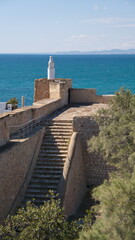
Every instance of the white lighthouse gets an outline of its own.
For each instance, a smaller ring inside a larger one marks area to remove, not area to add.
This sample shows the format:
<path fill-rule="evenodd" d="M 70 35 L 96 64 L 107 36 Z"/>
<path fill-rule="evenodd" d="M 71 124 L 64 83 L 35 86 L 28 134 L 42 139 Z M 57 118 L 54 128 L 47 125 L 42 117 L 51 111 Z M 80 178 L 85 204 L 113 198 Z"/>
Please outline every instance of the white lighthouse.
<path fill-rule="evenodd" d="M 54 61 L 52 56 L 51 55 L 48 63 L 48 79 L 55 79 L 55 68 Z"/>

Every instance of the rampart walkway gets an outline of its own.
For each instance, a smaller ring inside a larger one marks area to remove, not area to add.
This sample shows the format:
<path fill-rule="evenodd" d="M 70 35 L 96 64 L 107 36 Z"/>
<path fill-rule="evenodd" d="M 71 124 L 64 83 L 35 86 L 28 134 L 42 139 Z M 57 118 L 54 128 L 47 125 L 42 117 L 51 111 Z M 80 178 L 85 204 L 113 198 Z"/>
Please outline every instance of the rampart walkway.
<path fill-rule="evenodd" d="M 105 104 L 101 104 L 102 103 L 98 104 L 70 104 L 63 107 L 58 110 L 55 111 L 51 114 L 46 117 L 43 116 L 38 118 L 32 119 L 32 120 L 21 125 L 17 126 L 10 127 L 10 139 L 17 139 L 26 138 L 26 137 L 34 131 L 32 130 L 39 129 L 42 125 L 43 127 L 46 119 L 59 120 L 73 120 L 74 117 L 92 116 L 96 114 L 98 110 L 102 108 L 106 108 L 108 106 Z"/>
<path fill-rule="evenodd" d="M 107 104 L 87 104 L 89 105 L 81 104 L 73 104 L 69 105 L 60 109 L 61 110 L 58 110 L 48 116 L 49 119 L 62 120 L 71 120 L 74 118 L 72 117 L 83 116 L 90 116 L 95 115 L 98 111 L 99 109 L 103 108 L 107 108 Z"/>

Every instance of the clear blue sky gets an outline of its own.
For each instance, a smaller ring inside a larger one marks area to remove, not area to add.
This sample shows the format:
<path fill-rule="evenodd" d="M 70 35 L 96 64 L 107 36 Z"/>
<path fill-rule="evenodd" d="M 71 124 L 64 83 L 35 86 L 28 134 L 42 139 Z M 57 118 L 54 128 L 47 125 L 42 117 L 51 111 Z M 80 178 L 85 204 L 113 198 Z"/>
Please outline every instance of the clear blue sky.
<path fill-rule="evenodd" d="M 39 53 L 63 51 L 86 51 L 112 49 L 124 49 L 135 48 L 135 0 L 0 0 L 0 53 Z"/>

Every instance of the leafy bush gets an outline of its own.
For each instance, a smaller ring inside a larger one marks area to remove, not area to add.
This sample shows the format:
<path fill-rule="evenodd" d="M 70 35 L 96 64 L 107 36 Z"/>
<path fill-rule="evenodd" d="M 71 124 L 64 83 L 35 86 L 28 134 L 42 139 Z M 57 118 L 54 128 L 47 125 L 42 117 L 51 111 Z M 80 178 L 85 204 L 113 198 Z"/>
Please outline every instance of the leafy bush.
<path fill-rule="evenodd" d="M 16 215 L 12 216 L 8 216 L 4 223 L 0 228 L 0 234 L 3 235 L 3 240 L 57 240 L 71 240 L 75 239 L 78 235 L 78 232 L 80 228 L 79 224 L 75 221 L 74 221 L 70 223 L 66 220 L 66 218 L 63 213 L 63 209 L 61 208 L 60 207 L 60 200 L 56 200 L 54 199 L 54 195 L 53 193 L 51 199 L 39 207 L 35 206 L 32 202 L 28 202 L 25 209 L 24 207 L 19 209 Z"/>

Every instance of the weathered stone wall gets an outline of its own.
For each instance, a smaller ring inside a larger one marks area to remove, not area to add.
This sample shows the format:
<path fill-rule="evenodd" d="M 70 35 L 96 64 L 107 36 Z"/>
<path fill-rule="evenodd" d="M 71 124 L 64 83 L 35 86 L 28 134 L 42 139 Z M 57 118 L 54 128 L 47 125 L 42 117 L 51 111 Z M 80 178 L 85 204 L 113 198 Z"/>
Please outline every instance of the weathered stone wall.
<path fill-rule="evenodd" d="M 99 133 L 99 129 L 98 125 L 94 119 L 93 117 L 89 117 L 85 116 L 87 117 L 74 117 L 73 122 L 73 130 L 79 134 L 82 140 L 83 156 L 84 165 L 87 178 L 87 184 L 90 186 L 96 186 L 101 184 L 104 180 L 104 179 L 108 178 L 108 174 L 111 170 L 112 169 L 109 165 L 108 167 L 106 163 L 99 155 L 97 155 L 94 153 L 89 153 L 88 150 L 88 140 L 91 139 L 92 136 L 100 134 Z"/>
<path fill-rule="evenodd" d="M 59 82 L 53 81 L 51 80 L 49 84 L 50 89 L 49 87 L 50 91 L 50 98 L 52 99 L 56 98 L 60 98 L 60 86 Z"/>
<path fill-rule="evenodd" d="M 0 119 L 0 146 L 4 145 L 5 143 L 9 141 L 10 129 L 11 126 L 18 126 L 28 122 L 33 119 L 36 118 L 43 116 L 47 116 L 54 111 L 62 107 L 63 106 L 63 102 L 62 99 L 45 99 L 47 100 L 42 100 L 35 103 L 30 107 L 24 107 L 8 113 L 1 114 Z M 12 127 L 12 132 L 14 131 Z M 16 131 L 16 128 L 15 129 Z"/>
<path fill-rule="evenodd" d="M 45 129 L 42 129 L 29 138 L 21 141 L 16 142 L 12 142 L 7 146 L 1 147 L 0 152 L 0 221 L 1 221 L 6 217 L 8 213 L 13 211 L 16 205 L 21 199 L 24 193 L 31 176 L 31 174 L 33 171 L 39 152 L 42 140 L 44 135 Z"/>
<path fill-rule="evenodd" d="M 39 101 L 35 103 L 34 103 L 32 108 L 33 116 L 32 114 L 33 118 L 33 119 L 41 116 L 46 116 L 44 117 L 48 116 L 48 115 L 62 107 L 63 107 L 63 103 L 62 99 L 47 99 Z"/>
<path fill-rule="evenodd" d="M 112 97 L 114 95 L 96 95 L 96 89 L 73 89 L 73 87 L 70 91 L 70 103 L 108 103 Z"/>
<path fill-rule="evenodd" d="M 72 85 L 72 80 L 70 79 L 54 79 L 56 80 L 51 80 L 49 84 L 50 86 L 50 98 L 60 98 L 62 99 L 64 104 L 67 104 L 69 101 L 69 90 L 71 89 Z"/>
<path fill-rule="evenodd" d="M 71 88 L 72 84 L 72 80 L 70 79 L 60 79 L 48 80 L 47 78 L 43 78 L 41 79 L 37 79 L 35 80 L 34 89 L 34 102 L 49 98 L 51 99 L 64 98 L 68 99 L 68 90 Z"/>
<path fill-rule="evenodd" d="M 71 79 L 57 79 L 57 80 L 53 82 L 54 81 L 48 83 L 48 79 L 40 79 L 35 81 L 35 100 L 39 99 L 41 97 L 42 100 L 34 102 L 33 106 L 20 108 L 8 113 L 4 113 L 0 115 L 0 146 L 4 145 L 5 143 L 9 141 L 9 127 L 14 126 L 18 126 L 28 122 L 29 121 L 35 118 L 37 118 L 43 116 L 47 116 L 53 112 L 54 111 L 68 104 L 68 91 L 71 87 Z M 42 99 L 45 95 L 46 88 L 47 90 L 47 96 L 51 98 Z M 49 91 L 48 89 L 49 86 Z"/>
<path fill-rule="evenodd" d="M 8 113 L 1 114 L 0 117 L 0 146 L 4 144 L 9 141 L 9 130 L 10 126 L 13 126 L 20 125 L 31 120 L 32 118 L 32 112 L 31 108 L 27 107 L 23 107 L 25 108 L 18 109 Z"/>
<path fill-rule="evenodd" d="M 50 97 L 49 90 L 49 80 L 47 78 L 43 78 L 41 79 L 36 79 L 34 85 L 34 102 L 45 99 Z"/>
<path fill-rule="evenodd" d="M 69 93 L 70 95 L 70 90 L 72 87 L 72 80 L 70 79 L 63 79 L 61 80 L 60 91 L 60 96 L 63 100 L 63 102 L 65 105 L 70 102 Z"/>
<path fill-rule="evenodd" d="M 63 176 L 61 180 L 60 189 L 59 188 L 61 195 L 65 214 L 68 216 L 74 215 L 76 211 L 79 206 L 84 195 L 86 191 L 86 175 L 84 169 L 84 165 L 82 151 L 81 139 L 77 133 L 73 133 L 73 135 L 70 142 L 67 159 L 64 167 Z"/>

